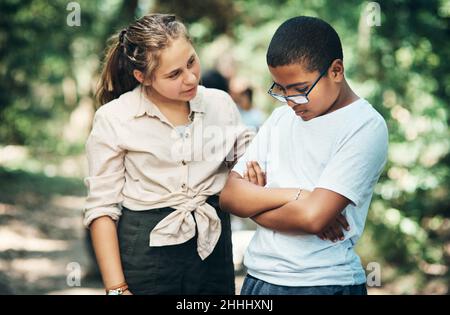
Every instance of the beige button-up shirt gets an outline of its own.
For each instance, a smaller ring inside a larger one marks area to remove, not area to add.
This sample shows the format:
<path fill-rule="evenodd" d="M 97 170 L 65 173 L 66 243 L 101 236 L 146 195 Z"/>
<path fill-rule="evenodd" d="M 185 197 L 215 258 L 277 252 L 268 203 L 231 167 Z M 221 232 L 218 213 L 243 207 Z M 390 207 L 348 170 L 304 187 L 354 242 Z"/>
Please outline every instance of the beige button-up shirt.
<path fill-rule="evenodd" d="M 198 235 L 198 253 L 203 260 L 212 252 L 221 232 L 220 220 L 214 208 L 205 202 L 208 197 L 219 193 L 223 188 L 232 165 L 244 152 L 255 133 L 243 125 L 237 107 L 229 95 L 224 92 L 199 86 L 196 97 L 190 101 L 190 125 L 180 134 L 176 129 L 144 94 L 143 88 L 139 87 L 100 107 L 95 114 L 93 128 L 86 144 L 86 150 L 89 167 L 89 176 L 85 180 L 88 192 L 84 214 L 84 224 L 87 228 L 95 218 L 107 215 L 117 221 L 121 214 L 121 205 L 135 211 L 171 207 L 176 210 L 165 218 L 149 233 L 149 246 L 160 246 L 180 244 L 194 237 L 197 223 Z"/>

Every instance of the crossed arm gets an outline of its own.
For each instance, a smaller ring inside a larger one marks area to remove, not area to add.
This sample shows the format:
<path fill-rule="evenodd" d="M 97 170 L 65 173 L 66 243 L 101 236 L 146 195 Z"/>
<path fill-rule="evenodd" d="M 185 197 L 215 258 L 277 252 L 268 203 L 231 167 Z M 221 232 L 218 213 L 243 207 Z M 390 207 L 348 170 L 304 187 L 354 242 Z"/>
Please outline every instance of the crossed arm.
<path fill-rule="evenodd" d="M 299 199 L 294 200 L 299 188 L 264 188 L 265 182 L 265 175 L 261 170 L 256 162 L 249 163 L 243 177 L 232 171 L 220 196 L 220 205 L 222 209 L 241 217 L 250 217 L 261 226 L 281 232 L 299 234 L 303 233 L 316 234 L 323 239 L 335 240 L 343 238 L 342 229 L 349 229 L 348 224 L 341 212 L 349 204 L 350 200 L 343 196 L 327 189 L 317 188 L 310 192 L 302 189 Z"/>

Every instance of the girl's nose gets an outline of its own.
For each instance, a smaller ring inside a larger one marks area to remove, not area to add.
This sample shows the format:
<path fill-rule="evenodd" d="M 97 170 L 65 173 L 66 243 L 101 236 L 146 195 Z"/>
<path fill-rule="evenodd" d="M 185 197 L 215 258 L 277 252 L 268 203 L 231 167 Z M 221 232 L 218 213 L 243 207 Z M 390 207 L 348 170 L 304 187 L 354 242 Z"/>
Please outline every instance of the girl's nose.
<path fill-rule="evenodd" d="M 190 84 L 194 83 L 198 80 L 197 79 L 196 75 L 192 72 L 188 72 L 187 76 L 185 78 L 185 84 L 189 85 Z"/>

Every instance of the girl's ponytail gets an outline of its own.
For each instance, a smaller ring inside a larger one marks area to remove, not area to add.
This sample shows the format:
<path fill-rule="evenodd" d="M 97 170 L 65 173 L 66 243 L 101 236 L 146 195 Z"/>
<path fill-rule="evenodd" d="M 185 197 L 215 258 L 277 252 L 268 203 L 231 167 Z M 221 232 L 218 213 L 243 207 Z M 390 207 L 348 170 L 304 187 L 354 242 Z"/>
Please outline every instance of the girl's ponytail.
<path fill-rule="evenodd" d="M 135 78 L 132 71 L 129 66 L 129 62 L 124 52 L 123 45 L 123 39 L 126 31 L 124 29 L 120 34 L 115 36 L 110 39 L 111 44 L 108 49 L 105 60 L 105 63 L 102 72 L 99 86 L 97 92 L 97 98 L 101 105 L 109 102 L 117 98 L 122 94 L 131 90 L 140 83 Z"/>

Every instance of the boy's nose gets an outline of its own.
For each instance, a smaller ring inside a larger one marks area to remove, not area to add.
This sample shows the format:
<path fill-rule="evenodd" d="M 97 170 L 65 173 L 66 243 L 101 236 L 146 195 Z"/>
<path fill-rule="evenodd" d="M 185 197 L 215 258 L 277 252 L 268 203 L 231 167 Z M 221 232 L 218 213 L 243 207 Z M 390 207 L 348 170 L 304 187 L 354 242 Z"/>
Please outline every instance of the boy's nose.
<path fill-rule="evenodd" d="M 302 106 L 303 108 L 305 104 L 297 104 L 291 101 L 288 101 L 288 105 L 293 109 L 291 110 L 297 111 L 302 109 Z M 304 108 L 303 110 L 305 110 Z"/>
<path fill-rule="evenodd" d="M 287 103 L 293 110 L 295 106 L 297 106 L 299 105 L 290 100 L 287 100 Z"/>

